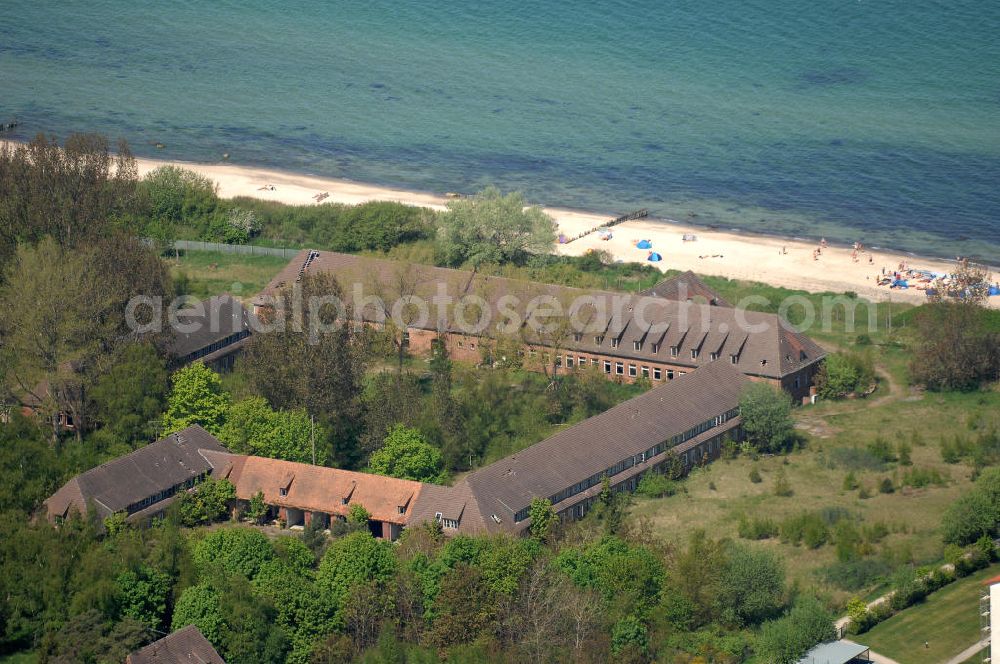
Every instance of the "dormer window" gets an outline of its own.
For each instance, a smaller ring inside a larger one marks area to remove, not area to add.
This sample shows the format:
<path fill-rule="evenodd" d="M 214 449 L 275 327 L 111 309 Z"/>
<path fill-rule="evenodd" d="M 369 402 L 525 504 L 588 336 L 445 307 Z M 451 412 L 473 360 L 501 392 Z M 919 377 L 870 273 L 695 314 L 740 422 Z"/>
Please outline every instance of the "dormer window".
<path fill-rule="evenodd" d="M 406 507 L 404 506 L 398 506 L 397 508 L 398 514 L 402 515 L 406 513 Z"/>
<path fill-rule="evenodd" d="M 643 345 L 641 341 L 636 340 L 634 341 L 633 342 L 633 349 L 636 351 L 641 351 Z"/>
<path fill-rule="evenodd" d="M 574 333 L 574 341 L 578 343 L 582 341 L 583 336 L 582 333 Z"/>
<path fill-rule="evenodd" d="M 691 350 L 691 358 L 693 359 L 697 359 L 699 355 L 699 350 L 695 348 Z"/>
<path fill-rule="evenodd" d="M 719 355 L 717 352 L 711 352 L 710 354 L 710 358 L 711 360 L 715 360 L 718 359 Z"/>
<path fill-rule="evenodd" d="M 737 364 L 739 359 L 739 356 L 735 354 L 730 354 L 731 364 Z"/>
<path fill-rule="evenodd" d="M 604 337 L 603 335 L 596 335 L 594 338 L 594 342 L 596 345 L 600 345 L 603 343 Z"/>
<path fill-rule="evenodd" d="M 349 502 L 349 497 L 344 496 L 346 497 L 342 497 L 342 505 L 347 505 Z"/>
<path fill-rule="evenodd" d="M 289 490 L 285 487 L 280 487 L 279 490 L 279 495 L 282 496 L 287 496 Z"/>
<path fill-rule="evenodd" d="M 767 359 L 763 359 L 760 361 L 760 365 L 762 366 L 766 366 L 767 364 Z"/>
<path fill-rule="evenodd" d="M 612 339 L 611 342 L 611 348 L 618 348 L 619 343 L 619 339 Z"/>
<path fill-rule="evenodd" d="M 654 343 L 652 346 L 651 350 L 653 354 L 657 354 L 659 350 L 659 344 Z"/>
<path fill-rule="evenodd" d="M 671 356 L 673 357 L 677 357 L 679 353 L 679 347 L 677 346 L 671 346 L 670 351 Z"/>

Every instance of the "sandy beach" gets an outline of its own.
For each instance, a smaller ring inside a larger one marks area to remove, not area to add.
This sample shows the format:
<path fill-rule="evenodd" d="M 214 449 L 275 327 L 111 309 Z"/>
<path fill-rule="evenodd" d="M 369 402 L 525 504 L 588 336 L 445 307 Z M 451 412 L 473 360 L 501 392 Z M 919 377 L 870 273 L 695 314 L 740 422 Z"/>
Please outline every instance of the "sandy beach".
<path fill-rule="evenodd" d="M 642 219 L 614 226 L 611 240 L 602 240 L 595 232 L 571 243 L 554 246 L 555 253 L 580 255 L 592 249 L 608 250 L 617 261 L 646 261 L 649 251 L 634 247 L 639 240 L 648 239 L 664 260 L 654 264 L 661 269 L 691 270 L 701 274 L 751 280 L 813 292 L 831 291 L 836 292 L 853 291 L 870 299 L 918 302 L 926 300 L 924 292 L 915 289 L 903 290 L 878 287 L 875 280 L 884 268 L 891 272 L 905 262 L 909 267 L 949 273 L 954 264 L 943 260 L 913 257 L 903 252 L 865 249 L 854 262 L 851 247 L 829 246 L 814 260 L 815 243 L 768 236 L 727 232 L 662 220 Z M 293 204 L 316 204 L 315 194 L 326 192 L 330 195 L 322 202 L 356 204 L 372 200 L 389 200 L 443 210 L 448 199 L 442 195 L 401 190 L 354 182 L 230 164 L 206 164 L 138 159 L 140 176 L 167 163 L 191 169 L 215 180 L 221 197 L 247 196 Z M 558 208 L 544 208 L 558 223 L 560 232 L 571 238 L 608 220 L 612 216 Z M 685 234 L 696 235 L 696 241 L 683 241 Z M 993 297 L 990 306 L 1000 307 L 1000 298 Z"/>

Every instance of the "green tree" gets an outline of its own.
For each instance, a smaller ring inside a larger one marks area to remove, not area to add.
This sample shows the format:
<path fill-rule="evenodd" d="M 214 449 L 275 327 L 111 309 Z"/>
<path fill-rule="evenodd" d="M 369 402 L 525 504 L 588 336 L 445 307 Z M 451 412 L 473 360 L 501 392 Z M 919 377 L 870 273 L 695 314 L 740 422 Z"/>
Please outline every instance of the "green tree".
<path fill-rule="evenodd" d="M 348 522 L 356 526 L 366 526 L 371 518 L 371 514 L 362 504 L 355 504 L 350 506 L 348 517 Z"/>
<path fill-rule="evenodd" d="M 438 217 L 438 237 L 444 260 L 449 265 L 496 263 L 521 262 L 531 253 L 547 253 L 555 240 L 555 223 L 538 206 L 526 207 L 522 194 L 516 192 L 504 195 L 495 187 L 489 187 L 472 197 L 448 202 L 448 211 Z"/>
<path fill-rule="evenodd" d="M 126 570 L 115 578 L 118 589 L 121 614 L 132 618 L 153 629 L 161 629 L 166 613 L 168 595 L 171 589 L 171 578 L 163 572 L 147 565 L 141 565 L 137 568 Z"/>
<path fill-rule="evenodd" d="M 629 615 L 617 621 L 612 628 L 611 652 L 617 656 L 627 651 L 633 651 L 644 656 L 648 652 L 649 646 L 647 628 L 640 619 L 633 615 Z"/>
<path fill-rule="evenodd" d="M 357 334 L 349 318 L 354 314 L 345 311 L 346 320 L 338 317 L 339 312 L 319 298 L 338 297 L 345 302 L 341 286 L 330 274 L 306 272 L 296 284 L 281 291 L 278 296 L 283 304 L 269 319 L 277 329 L 269 333 L 253 335 L 246 346 L 241 366 L 246 373 L 251 390 L 267 399 L 273 408 L 287 410 L 303 409 L 337 437 L 327 441 L 317 440 L 317 444 L 335 445 L 325 457 L 341 467 L 352 467 L 358 460 L 355 437 L 360 419 L 360 393 L 367 354 L 362 335 Z M 296 325 L 292 315 L 302 306 L 308 318 L 305 325 Z M 311 301 L 316 311 L 309 311 Z"/>
<path fill-rule="evenodd" d="M 203 525 L 223 519 L 227 514 L 229 501 L 235 498 L 235 487 L 226 479 L 215 480 L 210 478 L 199 484 L 194 492 L 183 494 L 178 507 L 181 522 L 187 526 Z"/>
<path fill-rule="evenodd" d="M 266 505 L 262 491 L 259 491 L 253 495 L 248 503 L 248 507 L 244 514 L 245 518 L 250 522 L 256 524 L 260 524 L 266 515 L 269 507 Z"/>
<path fill-rule="evenodd" d="M 863 392 L 875 379 L 874 365 L 870 355 L 858 353 L 831 353 L 824 359 L 816 378 L 817 393 L 823 398 L 834 399 Z"/>
<path fill-rule="evenodd" d="M 353 588 L 366 583 L 373 583 L 384 589 L 392 580 L 396 572 L 396 561 L 391 545 L 386 542 L 374 539 L 367 530 L 352 532 L 331 544 L 321 560 L 316 576 L 317 587 L 330 603 L 338 607 L 338 619 L 342 619 L 343 603 Z"/>
<path fill-rule="evenodd" d="M 209 641 L 215 644 L 221 644 L 221 635 L 224 623 L 219 593 L 207 583 L 202 583 L 185 589 L 181 594 L 175 605 L 172 620 L 172 630 L 177 630 L 188 625 L 195 625 Z"/>
<path fill-rule="evenodd" d="M 793 492 L 785 471 L 784 466 L 779 466 L 774 476 L 774 482 L 773 491 L 774 495 L 781 497 L 787 497 L 792 496 Z"/>
<path fill-rule="evenodd" d="M 786 448 L 793 434 L 793 423 L 791 417 L 791 397 L 779 388 L 773 387 L 765 383 L 753 382 L 745 389 L 740 399 L 740 410 L 744 430 L 750 443 L 762 452 L 775 452 Z"/>
<path fill-rule="evenodd" d="M 223 391 L 219 375 L 200 362 L 196 362 L 175 372 L 172 378 L 172 387 L 168 400 L 167 410 L 164 414 L 162 426 L 165 433 L 175 432 L 195 424 L 200 425 L 210 433 L 218 435 L 224 425 L 229 408 L 230 399 L 229 394 Z"/>
<path fill-rule="evenodd" d="M 424 482 L 443 483 L 443 460 L 439 450 L 427 442 L 418 430 L 401 425 L 397 425 L 389 431 L 382 447 L 371 455 L 369 463 L 372 472 L 383 475 Z"/>
<path fill-rule="evenodd" d="M 989 322 L 989 313 L 982 307 L 972 302 L 938 302 L 921 306 L 914 316 L 916 341 L 912 354 L 910 368 L 914 380 L 932 390 L 969 390 L 977 388 L 984 381 L 995 380 L 1000 370 L 1000 334 Z"/>
<path fill-rule="evenodd" d="M 112 154 L 108 140 L 102 136 L 90 134 L 70 134 L 63 145 L 40 134 L 29 143 L 0 145 L 0 183 L 4 204 L 0 206 L 0 268 L 13 254 L 18 243 L 32 244 L 49 235 L 62 247 L 86 246 L 113 230 L 114 223 L 138 211 L 136 203 L 137 168 L 126 142 L 119 143 L 116 153 Z"/>
<path fill-rule="evenodd" d="M 942 520 L 942 534 L 945 542 L 961 545 L 971 544 L 983 536 L 995 536 L 1000 530 L 1000 468 L 989 468 L 982 472 L 972 489 L 952 503 L 947 510 Z"/>
<path fill-rule="evenodd" d="M 229 527 L 213 531 L 195 544 L 193 555 L 196 563 L 204 570 L 217 565 L 230 574 L 238 573 L 252 580 L 257 574 L 263 565 L 274 557 L 274 551 L 267 536 L 259 530 L 245 527 Z"/>
<path fill-rule="evenodd" d="M 250 397 L 232 404 L 229 408 L 225 422 L 218 434 L 219 440 L 233 452 L 321 465 L 326 464 L 328 451 L 322 443 L 316 449 L 316 456 L 313 460 L 313 440 L 325 441 L 327 434 L 322 425 L 316 425 L 315 430 L 308 414 L 302 409 L 287 411 L 274 411 L 262 397 Z"/>
<path fill-rule="evenodd" d="M 151 344 L 132 344 L 125 349 L 120 361 L 116 362 L 109 372 L 99 377 L 89 393 L 95 404 L 96 416 L 117 439 L 132 445 L 155 437 L 160 425 L 160 417 L 165 407 L 168 379 L 165 363 Z"/>
<path fill-rule="evenodd" d="M 807 651 L 818 643 L 833 640 L 836 636 L 833 618 L 820 602 L 810 597 L 801 597 L 794 605 L 787 615 L 779 619 L 767 622 L 762 627 L 755 649 L 756 654 L 764 661 L 775 664 L 795 664 Z"/>
<path fill-rule="evenodd" d="M 777 613 L 781 607 L 784 592 L 785 572 L 782 560 L 772 552 L 761 548 L 752 548 L 742 544 L 732 543 L 727 546 L 725 553 L 726 562 L 720 576 L 718 603 L 723 621 L 733 625 L 755 625 Z"/>
<path fill-rule="evenodd" d="M 529 518 L 530 520 L 529 531 L 533 538 L 542 543 L 547 541 L 553 527 L 558 520 L 558 516 L 552 511 L 552 504 L 550 500 L 536 497 L 532 499 L 529 508 Z"/>

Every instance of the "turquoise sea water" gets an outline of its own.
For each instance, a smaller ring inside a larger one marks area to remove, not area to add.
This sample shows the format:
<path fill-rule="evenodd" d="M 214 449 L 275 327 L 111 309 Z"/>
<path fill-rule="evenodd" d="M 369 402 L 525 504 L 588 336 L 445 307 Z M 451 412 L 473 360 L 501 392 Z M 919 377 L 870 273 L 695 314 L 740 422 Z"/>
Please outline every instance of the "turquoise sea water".
<path fill-rule="evenodd" d="M 940 255 L 976 255 L 1000 263 L 1000 2 L 876 0 L 806 3 L 789 0 L 465 2 L 431 0 L 351 2 L 234 0 L 147 2 L 116 0 L 36 0 L 4 4 L 0 28 L 0 122 L 17 115 L 19 137 L 85 129 L 128 139 L 138 154 L 215 162 L 226 151 L 233 161 L 433 191 L 472 191 L 488 183 L 523 190 L 532 201 L 612 213 L 643 207 L 672 219 L 757 231 L 850 241 Z"/>

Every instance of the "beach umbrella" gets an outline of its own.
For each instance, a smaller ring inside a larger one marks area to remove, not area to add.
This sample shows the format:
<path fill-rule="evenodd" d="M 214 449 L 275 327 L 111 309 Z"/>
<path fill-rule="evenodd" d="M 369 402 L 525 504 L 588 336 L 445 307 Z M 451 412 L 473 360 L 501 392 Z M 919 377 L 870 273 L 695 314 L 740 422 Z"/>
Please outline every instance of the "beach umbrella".
<path fill-rule="evenodd" d="M 662 260 L 662 256 L 658 253 L 656 252 L 650 252 L 648 258 L 648 260 L 654 262 L 658 262 Z"/>
<path fill-rule="evenodd" d="M 636 246 L 640 249 L 648 249 L 652 248 L 652 244 L 649 240 L 643 239 L 638 242 Z"/>

